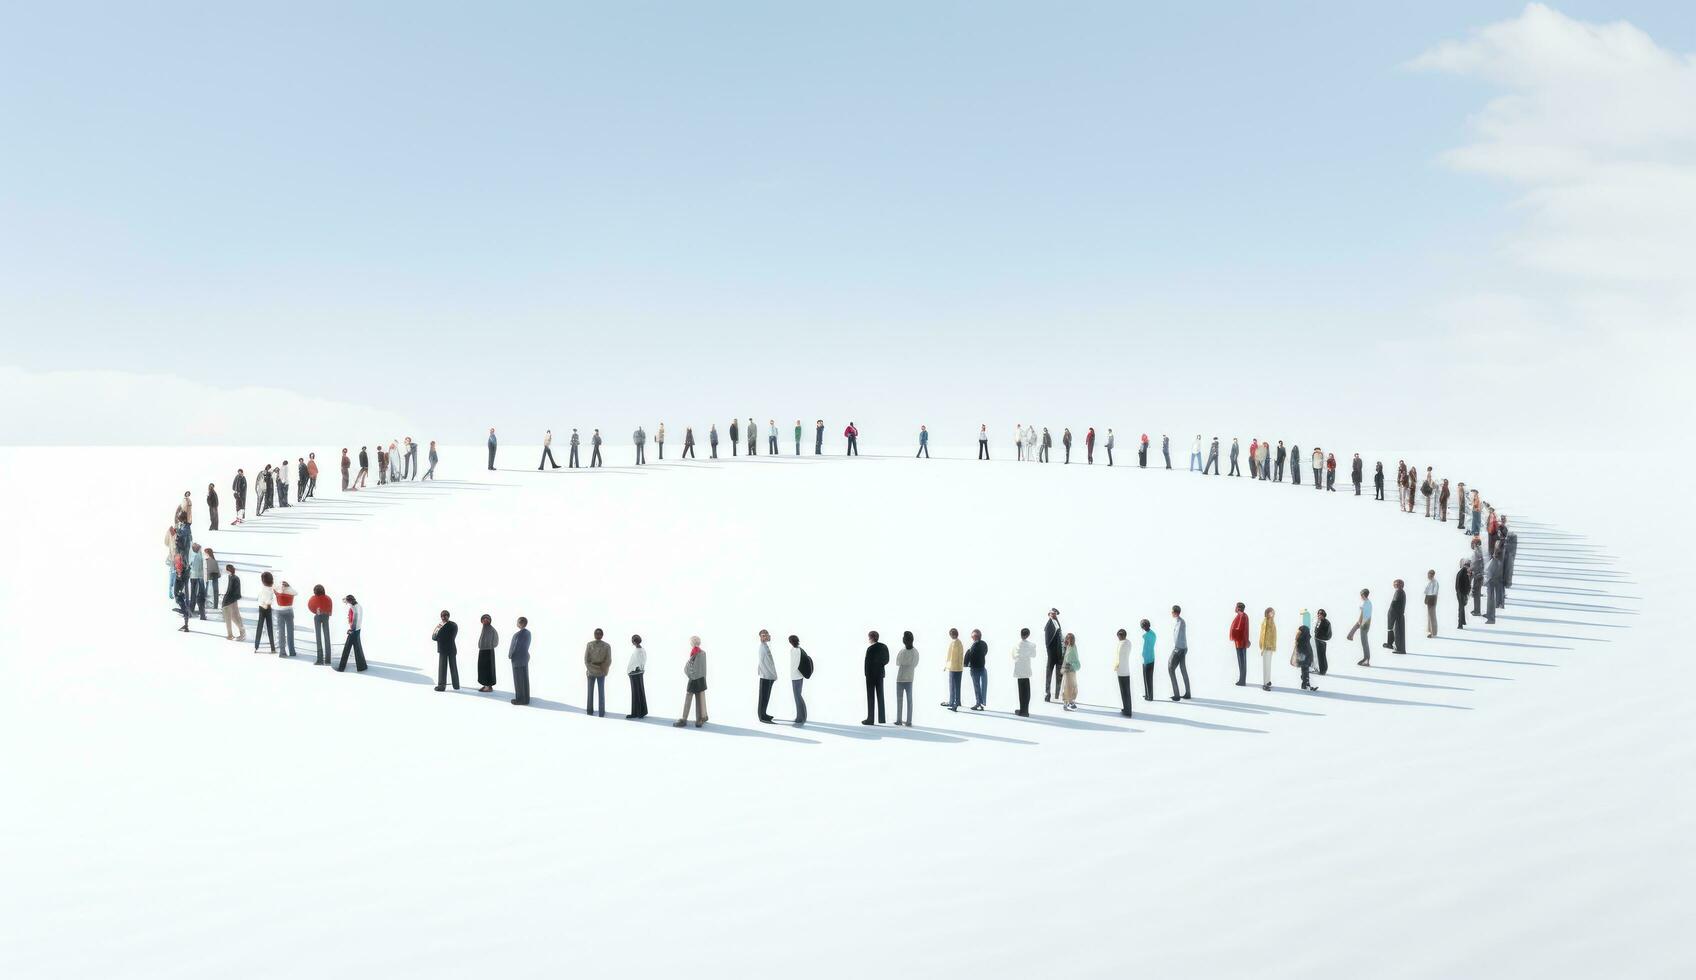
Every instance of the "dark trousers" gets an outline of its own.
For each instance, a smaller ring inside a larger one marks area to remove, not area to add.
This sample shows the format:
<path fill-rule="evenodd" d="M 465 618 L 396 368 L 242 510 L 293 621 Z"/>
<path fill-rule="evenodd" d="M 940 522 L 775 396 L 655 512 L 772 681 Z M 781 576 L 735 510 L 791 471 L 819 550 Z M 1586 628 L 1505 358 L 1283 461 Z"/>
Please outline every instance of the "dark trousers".
<path fill-rule="evenodd" d="M 344 643 L 339 665 L 335 668 L 339 671 L 345 670 L 350 652 L 354 655 L 357 671 L 365 671 L 367 667 L 361 643 L 359 630 L 350 630 Z"/>
<path fill-rule="evenodd" d="M 657 455 L 659 460 L 663 461 L 664 457 L 664 441 L 656 441 Z"/>
<path fill-rule="evenodd" d="M 451 674 L 452 687 L 456 690 L 460 688 L 457 664 L 457 654 L 438 651 L 438 688 L 446 685 Z"/>
<path fill-rule="evenodd" d="M 602 465 L 602 459 L 599 445 L 592 448 L 591 460 L 589 464 L 590 467 L 598 467 Z"/>
<path fill-rule="evenodd" d="M 1473 605 L 1472 614 L 1474 617 L 1483 615 L 1481 607 L 1483 586 L 1483 577 L 1481 572 L 1474 574 L 1472 581 L 1472 591 Z"/>
<path fill-rule="evenodd" d="M 1189 676 L 1187 672 L 1187 650 L 1175 651 L 1169 656 L 1168 665 L 1169 679 L 1172 687 L 1173 697 L 1179 697 L 1178 676 L 1181 671 L 1183 678 L 1183 697 L 1189 697 L 1191 689 Z"/>
<path fill-rule="evenodd" d="M 1246 682 L 1246 655 L 1248 647 L 1237 647 L 1235 650 L 1237 662 L 1239 669 L 1239 678 L 1237 684 L 1243 686 Z"/>
<path fill-rule="evenodd" d="M 759 678 L 759 684 L 757 716 L 762 721 L 768 720 L 772 717 L 768 710 L 771 693 L 774 683 L 773 679 Z"/>
<path fill-rule="evenodd" d="M 635 718 L 645 718 L 648 714 L 648 708 L 645 693 L 644 673 L 639 672 L 628 674 L 631 704 L 630 717 Z"/>
<path fill-rule="evenodd" d="M 871 721 L 874 716 L 873 709 L 875 700 L 875 720 L 879 723 L 885 723 L 885 700 L 883 678 L 879 677 L 866 677 L 867 713 L 866 720 Z"/>
<path fill-rule="evenodd" d="M 275 652 L 275 631 L 273 621 L 273 610 L 269 607 L 260 607 L 257 611 L 254 648 L 258 649 L 261 636 L 267 636 L 271 652 Z"/>
<path fill-rule="evenodd" d="M 1144 696 L 1146 700 L 1152 700 L 1154 665 L 1153 663 L 1144 663 L 1142 666 L 1142 673 Z"/>
<path fill-rule="evenodd" d="M 684 447 L 681 458 L 697 458 L 695 452 L 694 443 L 687 443 Z"/>
<path fill-rule="evenodd" d="M 638 442 L 635 446 L 635 463 L 638 465 L 644 465 L 646 461 L 645 458 L 645 445 Z"/>
<path fill-rule="evenodd" d="M 568 455 L 568 468 L 579 468 L 580 462 L 578 448 L 576 445 L 572 445 L 569 450 Z"/>
<path fill-rule="evenodd" d="M 1032 687 L 1030 678 L 1022 677 L 1016 679 L 1019 705 L 1018 713 L 1022 715 L 1028 715 Z"/>
<path fill-rule="evenodd" d="M 599 694 L 599 708 L 598 715 L 604 718 L 606 705 L 605 682 L 605 675 L 586 677 L 587 686 L 586 711 L 590 714 L 597 714 L 596 705 L 596 695 Z"/>
<path fill-rule="evenodd" d="M 189 602 L 190 611 L 197 614 L 200 619 L 206 619 L 206 583 L 204 579 L 195 579 L 190 582 L 191 588 Z"/>
<path fill-rule="evenodd" d="M 1069 459 L 1071 446 L 1069 444 L 1064 446 L 1064 463 L 1069 464 Z"/>
<path fill-rule="evenodd" d="M 819 455 L 822 454 L 822 429 L 817 429 L 815 436 L 815 455 Z"/>
<path fill-rule="evenodd" d="M 1241 475 L 1238 467 L 1238 459 L 1234 454 L 1230 461 L 1230 467 L 1228 475 L 1239 476 Z"/>
<path fill-rule="evenodd" d="M 857 445 L 857 437 L 848 437 L 846 455 L 859 455 Z"/>
<path fill-rule="evenodd" d="M 1375 500 L 1380 501 L 1385 500 L 1383 484 L 1380 482 L 1375 484 Z"/>
<path fill-rule="evenodd" d="M 983 707 L 987 701 L 987 670 L 983 668 L 975 668 L 970 671 L 972 685 L 974 692 L 974 699 L 976 706 Z"/>
<path fill-rule="evenodd" d="M 207 590 L 209 594 L 211 602 L 211 606 L 214 610 L 221 609 L 222 605 L 221 598 L 222 594 L 219 588 L 219 584 L 220 576 L 212 576 L 207 579 Z"/>
<path fill-rule="evenodd" d="M 219 526 L 218 517 L 218 508 L 214 506 L 209 508 L 210 530 L 217 530 Z"/>
<path fill-rule="evenodd" d="M 1321 639 L 1314 640 L 1318 671 L 1322 675 L 1328 672 L 1327 645 L 1328 641 Z"/>
<path fill-rule="evenodd" d="M 962 676 L 963 671 L 948 671 L 948 689 L 949 693 L 948 700 L 944 706 L 956 708 L 960 705 Z"/>
<path fill-rule="evenodd" d="M 1362 662 L 1369 665 L 1370 659 L 1369 624 L 1359 629 L 1359 636 L 1363 653 Z"/>
<path fill-rule="evenodd" d="M 1045 687 L 1045 699 L 1052 695 L 1057 696 L 1061 690 L 1062 672 L 1062 653 L 1048 652 L 1044 677 Z"/>
<path fill-rule="evenodd" d="M 928 443 L 921 443 L 917 452 L 915 458 L 922 456 L 929 459 L 928 447 Z"/>
<path fill-rule="evenodd" d="M 1391 629 L 1394 635 L 1394 646 L 1396 654 L 1406 654 L 1406 626 L 1405 615 L 1392 621 Z"/>
<path fill-rule="evenodd" d="M 333 653 L 333 648 L 329 630 L 329 615 L 325 614 L 314 614 L 314 639 L 316 650 L 315 664 L 326 665 L 330 664 Z"/>
<path fill-rule="evenodd" d="M 710 444 L 710 458 L 717 459 L 718 445 L 715 441 Z"/>
<path fill-rule="evenodd" d="M 989 447 L 987 441 L 980 440 L 980 447 L 979 460 L 986 460 L 990 459 L 989 452 Z"/>
<path fill-rule="evenodd" d="M 511 661 L 511 667 L 514 685 L 515 701 L 521 705 L 528 704 L 530 699 L 530 681 L 528 669 L 528 658 L 521 660 L 515 659 Z"/>
<path fill-rule="evenodd" d="M 1299 662 L 1301 687 L 1304 689 L 1310 687 L 1310 667 L 1308 662 L 1304 660 Z"/>
<path fill-rule="evenodd" d="M 487 465 L 488 470 L 495 470 L 496 446 L 490 445 L 487 451 L 488 460 Z"/>
<path fill-rule="evenodd" d="M 1457 594 L 1458 617 L 1457 624 L 1457 628 L 1464 628 L 1467 621 L 1466 598 L 1466 594 Z"/>
<path fill-rule="evenodd" d="M 1124 675 L 1116 675 L 1122 706 L 1122 712 L 1128 716 L 1132 713 L 1131 677 Z"/>
<path fill-rule="evenodd" d="M 539 463 L 538 469 L 542 469 L 545 464 L 550 464 L 557 468 L 559 467 L 553 456 L 551 450 L 551 446 L 545 446 L 543 452 L 542 457 Z"/>

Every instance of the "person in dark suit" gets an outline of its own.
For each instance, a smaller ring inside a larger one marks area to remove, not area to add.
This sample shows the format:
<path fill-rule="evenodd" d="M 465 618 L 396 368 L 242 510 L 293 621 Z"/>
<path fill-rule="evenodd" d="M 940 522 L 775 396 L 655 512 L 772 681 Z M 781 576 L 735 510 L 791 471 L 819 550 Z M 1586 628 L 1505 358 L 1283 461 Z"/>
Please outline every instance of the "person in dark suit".
<path fill-rule="evenodd" d="M 1393 583 L 1394 590 L 1389 608 L 1387 628 L 1391 634 L 1383 646 L 1388 649 L 1392 648 L 1396 654 L 1406 654 L 1405 606 L 1407 600 L 1403 580 L 1397 578 Z"/>
<path fill-rule="evenodd" d="M 530 698 L 530 686 L 528 668 L 530 660 L 530 649 L 531 635 L 527 627 L 527 618 L 522 616 L 517 619 L 517 629 L 511 637 L 508 654 L 514 683 L 515 696 L 510 702 L 515 705 L 528 705 Z"/>
<path fill-rule="evenodd" d="M 879 634 L 875 630 L 868 633 L 870 644 L 866 649 L 864 661 L 867 701 L 867 715 L 861 724 L 874 725 L 874 701 L 875 705 L 875 723 L 881 724 L 886 722 L 884 686 L 885 670 L 890 660 L 889 647 L 879 641 Z"/>
<path fill-rule="evenodd" d="M 431 637 L 436 641 L 438 656 L 438 682 L 435 691 L 445 691 L 450 672 L 454 690 L 459 690 L 459 679 L 457 667 L 457 650 L 456 646 L 457 626 L 450 618 L 449 611 L 443 610 L 440 615 L 440 622 L 433 632 Z"/>
<path fill-rule="evenodd" d="M 1061 682 L 1063 655 L 1063 630 L 1059 621 L 1057 608 L 1051 608 L 1044 629 L 1044 642 L 1046 654 L 1045 679 L 1045 702 L 1049 702 L 1059 695 Z"/>
<path fill-rule="evenodd" d="M 1465 629 L 1467 618 L 1466 606 L 1472 580 L 1469 559 L 1462 558 L 1454 582 L 1454 593 L 1457 601 L 1458 611 L 1457 629 Z"/>
<path fill-rule="evenodd" d="M 1328 672 L 1327 649 L 1328 642 L 1332 637 L 1332 626 L 1325 609 L 1321 608 L 1317 612 L 1317 618 L 1313 628 L 1313 636 L 1317 667 L 1317 671 L 1320 675 L 1324 675 Z"/>

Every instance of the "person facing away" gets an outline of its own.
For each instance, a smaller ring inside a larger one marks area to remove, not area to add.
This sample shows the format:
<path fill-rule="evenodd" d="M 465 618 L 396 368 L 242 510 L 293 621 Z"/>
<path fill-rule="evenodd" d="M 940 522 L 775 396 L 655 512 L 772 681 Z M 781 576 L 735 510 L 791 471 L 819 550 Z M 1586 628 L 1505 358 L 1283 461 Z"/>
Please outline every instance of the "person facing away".
<path fill-rule="evenodd" d="M 867 633 L 869 644 L 864 655 L 864 671 L 866 683 L 867 713 L 861 724 L 873 726 L 875 702 L 875 723 L 884 723 L 886 719 L 884 689 L 885 670 L 890 660 L 888 646 L 880 642 L 878 632 L 874 630 Z"/>
<path fill-rule="evenodd" d="M 1471 588 L 1471 581 L 1470 560 L 1462 558 L 1454 582 L 1454 593 L 1457 603 L 1457 629 L 1465 629 L 1467 617 L 1466 608 L 1468 594 Z"/>
<path fill-rule="evenodd" d="M 1250 644 L 1249 625 L 1245 603 L 1238 601 L 1228 632 L 1228 638 L 1235 652 L 1239 671 L 1239 676 L 1235 686 L 1246 686 L 1246 653 Z"/>
<path fill-rule="evenodd" d="M 989 435 L 987 431 L 987 424 L 980 424 L 980 431 L 978 435 L 979 451 L 978 460 L 989 460 Z"/>
<path fill-rule="evenodd" d="M 1153 701 L 1153 673 L 1155 662 L 1155 653 L 1156 637 L 1149 620 L 1144 619 L 1139 622 L 1139 626 L 1142 632 L 1142 647 L 1141 651 L 1144 694 L 1144 701 Z"/>
<path fill-rule="evenodd" d="M 944 659 L 943 669 L 947 677 L 948 699 L 939 705 L 956 712 L 961 702 L 961 682 L 964 669 L 964 646 L 959 637 L 958 628 L 949 628 L 950 641 Z"/>
<path fill-rule="evenodd" d="M 825 426 L 822 419 L 817 419 L 815 423 L 815 455 L 822 455 L 822 444 Z"/>
<path fill-rule="evenodd" d="M 966 668 L 970 675 L 974 692 L 974 703 L 971 710 L 981 711 L 985 709 L 987 694 L 987 673 L 986 660 L 988 653 L 988 644 L 983 640 L 981 630 L 973 629 L 970 634 L 973 641 L 966 651 L 964 661 Z"/>
<path fill-rule="evenodd" d="M 1263 690 L 1271 691 L 1271 662 L 1277 646 L 1277 632 L 1273 608 L 1269 607 L 1264 610 L 1264 616 L 1259 633 L 1259 649 L 1263 664 Z"/>
<path fill-rule="evenodd" d="M 1187 671 L 1187 625 L 1181 614 L 1181 607 L 1175 604 L 1170 611 L 1174 621 L 1173 644 L 1168 663 L 1169 678 L 1172 688 L 1171 700 L 1175 702 L 1191 698 L 1190 680 Z M 1180 697 L 1177 678 L 1181 671 L 1184 682 L 1184 692 Z"/>
<path fill-rule="evenodd" d="M 631 711 L 625 716 L 627 720 L 639 720 L 647 716 L 648 708 L 645 693 L 645 670 L 647 659 L 647 653 L 642 644 L 642 636 L 633 634 L 630 639 L 632 647 L 627 663 L 626 671 L 630 689 Z"/>
<path fill-rule="evenodd" d="M 796 419 L 794 425 L 793 432 L 793 436 L 795 448 L 794 454 L 799 457 L 802 453 L 803 426 L 800 419 Z"/>
<path fill-rule="evenodd" d="M 1023 717 L 1028 717 L 1031 694 L 1031 678 L 1036 650 L 1035 645 L 1029 640 L 1031 630 L 1027 627 L 1020 630 L 1020 640 L 1011 654 L 1013 662 L 1013 675 L 1016 681 L 1019 704 L 1014 714 Z"/>
<path fill-rule="evenodd" d="M 1304 625 L 1297 628 L 1292 663 L 1299 668 L 1301 679 L 1301 689 L 1308 691 L 1319 691 L 1310 681 L 1310 673 L 1313 663 L 1313 653 L 1308 626 Z"/>
<path fill-rule="evenodd" d="M 1069 427 L 1063 429 L 1062 441 L 1064 454 L 1063 465 L 1069 465 L 1070 450 L 1072 445 L 1072 438 Z"/>
<path fill-rule="evenodd" d="M 1363 479 L 1363 461 L 1359 454 L 1355 452 L 1351 461 L 1351 478 L 1356 497 L 1361 494 Z"/>
<path fill-rule="evenodd" d="M 770 647 L 771 635 L 768 630 L 762 629 L 758 633 L 757 664 L 758 692 L 757 717 L 761 723 L 772 724 L 775 719 L 768 710 L 772 690 L 778 677 L 776 666 Z"/>
<path fill-rule="evenodd" d="M 1077 673 L 1081 666 L 1074 634 L 1068 633 L 1064 637 L 1063 670 L 1063 685 L 1061 694 L 1064 710 L 1075 710 L 1078 690 Z"/>
<path fill-rule="evenodd" d="M 588 694 L 586 701 L 586 713 L 605 717 L 606 698 L 605 693 L 605 679 L 610 669 L 611 657 L 611 646 L 603 640 L 604 633 L 599 627 L 593 630 L 593 639 L 586 644 L 584 655 L 584 663 L 587 681 Z M 596 709 L 596 695 L 599 691 L 599 710 Z"/>
<path fill-rule="evenodd" d="M 593 430 L 590 442 L 591 446 L 591 456 L 590 467 L 600 467 L 602 463 L 601 448 L 603 440 L 598 428 Z"/>
<path fill-rule="evenodd" d="M 434 689 L 439 692 L 445 691 L 450 673 L 454 690 L 460 689 L 457 666 L 457 648 L 456 644 L 457 624 L 452 621 L 448 610 L 443 609 L 440 614 L 440 620 L 431 634 L 435 642 L 438 655 L 438 683 Z"/>
<path fill-rule="evenodd" d="M 1368 589 L 1361 589 L 1360 594 L 1361 601 L 1356 623 L 1350 628 L 1346 638 L 1353 640 L 1358 632 L 1363 655 L 1361 660 L 1356 663 L 1360 666 L 1370 666 L 1370 650 L 1369 633 L 1373 609 Z"/>
<path fill-rule="evenodd" d="M 1317 618 L 1313 628 L 1313 635 L 1317 667 L 1317 671 L 1321 676 L 1328 672 L 1327 652 L 1327 645 L 1332 636 L 1332 626 L 1325 609 L 1321 608 L 1316 612 Z"/>
<path fill-rule="evenodd" d="M 810 658 L 801 645 L 797 635 L 789 635 L 787 639 L 790 646 L 790 676 L 796 716 L 794 723 L 795 727 L 803 727 L 807 719 L 807 708 L 803 695 L 803 685 L 806 678 L 811 673 Z"/>
<path fill-rule="evenodd" d="M 748 441 L 748 455 L 752 457 L 757 455 L 758 435 L 758 431 L 756 423 L 754 419 L 750 417 L 747 424 L 746 433 Z"/>
<path fill-rule="evenodd" d="M 691 648 L 685 662 L 684 671 L 686 682 L 686 695 L 682 714 L 673 727 L 686 727 L 691 703 L 694 704 L 696 716 L 695 724 L 697 728 L 703 727 L 708 719 L 705 703 L 705 695 L 707 687 L 706 674 L 706 653 L 701 646 L 700 636 L 692 636 L 690 640 Z"/>
<path fill-rule="evenodd" d="M 498 443 L 495 429 L 492 426 L 489 430 L 487 441 L 487 468 L 491 471 L 495 469 L 496 452 Z M 363 447 L 362 449 L 361 470 L 365 468 Z"/>
<path fill-rule="evenodd" d="M 914 646 L 914 638 L 911 631 L 903 631 L 902 648 L 896 655 L 895 664 L 897 669 L 896 684 L 897 717 L 894 723 L 898 726 L 912 727 L 913 695 L 914 674 L 920 657 Z"/>
<path fill-rule="evenodd" d="M 681 458 L 697 458 L 694 450 L 695 442 L 692 426 L 686 426 L 683 452 Z"/>
<path fill-rule="evenodd" d="M 492 626 L 492 617 L 486 613 L 480 616 L 481 627 L 477 643 L 477 666 L 479 691 L 485 693 L 492 692 L 493 686 L 497 681 L 495 652 L 498 647 L 499 639 L 498 631 Z"/>
<path fill-rule="evenodd" d="M 1094 427 L 1090 426 L 1086 431 L 1084 438 L 1084 442 L 1086 453 L 1086 464 L 1093 464 L 1093 454 L 1096 437 Z"/>
<path fill-rule="evenodd" d="M 633 431 L 633 441 L 635 449 L 635 461 L 636 465 L 645 465 L 645 452 L 646 434 L 644 429 L 640 425 Z"/>
<path fill-rule="evenodd" d="M 1132 716 L 1130 681 L 1131 671 L 1132 645 L 1128 639 L 1127 630 L 1120 628 L 1115 635 L 1118 641 L 1115 651 L 1113 667 L 1121 702 L 1121 714 L 1128 717 Z M 1145 672 L 1145 679 L 1151 679 L 1151 673 Z"/>
<path fill-rule="evenodd" d="M 1393 581 L 1393 592 L 1388 614 L 1387 635 L 1384 646 L 1387 650 L 1393 648 L 1396 654 L 1406 654 L 1406 596 L 1403 580 L 1398 578 Z"/>
<path fill-rule="evenodd" d="M 1429 569 L 1426 583 L 1424 587 L 1424 598 L 1427 615 L 1427 638 L 1434 638 L 1437 634 L 1438 629 L 1437 618 L 1437 605 L 1439 594 L 1439 589 L 1435 569 Z"/>
<path fill-rule="evenodd" d="M 530 691 L 529 667 L 531 655 L 531 634 L 527 627 L 528 619 L 521 615 L 516 621 L 517 628 L 510 638 L 508 655 L 514 683 L 514 696 L 511 700 L 512 705 L 529 705 Z"/>
<path fill-rule="evenodd" d="M 1050 702 L 1059 696 L 1062 670 L 1063 648 L 1063 629 L 1060 622 L 1057 608 L 1050 608 L 1044 628 L 1044 647 L 1046 655 L 1045 670 L 1045 702 Z"/>
<path fill-rule="evenodd" d="M 719 436 L 715 424 L 709 424 L 709 436 L 710 458 L 717 459 L 717 455 L 719 442 Z"/>
<path fill-rule="evenodd" d="M 845 455 L 859 455 L 857 443 L 858 429 L 851 420 L 844 430 L 844 436 L 846 440 L 846 446 Z"/>
<path fill-rule="evenodd" d="M 738 420 L 733 419 L 729 427 L 728 433 L 733 455 L 734 456 L 738 455 L 739 451 L 740 429 L 740 424 Z"/>

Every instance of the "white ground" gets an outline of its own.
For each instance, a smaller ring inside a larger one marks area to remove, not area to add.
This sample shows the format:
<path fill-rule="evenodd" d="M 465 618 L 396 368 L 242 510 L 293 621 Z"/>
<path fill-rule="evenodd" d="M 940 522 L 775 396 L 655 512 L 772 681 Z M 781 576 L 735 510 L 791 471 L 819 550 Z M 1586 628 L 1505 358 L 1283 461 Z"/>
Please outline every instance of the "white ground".
<path fill-rule="evenodd" d="M 1681 932 L 1693 903 L 1689 707 L 1675 686 L 1690 659 L 1670 613 L 1688 598 L 1666 525 L 1640 517 L 1605 520 L 1606 484 L 1549 477 L 1545 460 L 1408 454 L 1475 483 L 1522 522 L 1521 575 L 1501 623 L 1455 635 L 1448 589 L 1463 537 L 1367 497 L 1131 468 L 962 459 L 741 459 L 537 474 L 532 447 L 507 446 L 499 473 L 484 472 L 481 447 L 447 450 L 440 481 L 340 495 L 329 470 L 317 503 L 199 538 L 242 565 L 250 595 L 261 567 L 366 603 L 369 674 L 314 668 L 306 619 L 300 659 L 282 662 L 225 640 L 215 620 L 185 638 L 167 608 L 159 542 L 175 498 L 285 450 L 3 450 L 7 661 L 0 970 L 11 976 L 520 975 L 682 971 L 689 975 L 1111 975 L 1412 976 L 1689 975 L 1696 958 Z M 1299 608 L 1325 606 L 1344 629 L 1364 584 L 1385 608 L 1393 576 L 1417 582 L 1439 569 L 1443 637 L 1415 642 L 1405 661 L 1380 650 L 1368 672 L 1340 634 L 1321 695 L 1299 693 L 1286 654 Z M 1165 659 L 1171 603 L 1187 608 L 1196 702 L 1138 701 L 1133 721 L 1113 713 L 1112 630 L 1151 618 Z M 1013 718 L 1009 649 L 1054 604 L 1081 641 L 1086 711 Z M 915 631 L 922 656 L 916 729 L 864 729 L 859 661 L 866 629 Z M 478 612 L 493 612 L 503 635 L 499 696 L 432 692 L 430 626 L 444 605 L 472 635 Z M 805 730 L 753 721 L 755 632 L 798 633 L 819 662 Z M 608 680 L 617 719 L 584 718 L 581 650 L 593 626 L 606 628 L 621 666 L 631 631 L 649 640 L 651 724 L 626 722 L 622 671 Z M 1272 694 L 1237 686 L 1224 628 L 1234 600 L 1279 610 L 1284 638 Z M 945 628 L 983 628 L 991 645 L 991 715 L 940 710 Z M 710 656 L 709 728 L 674 731 L 687 635 L 700 632 Z M 511 707 L 504 640 L 519 613 L 533 621 L 535 707 Z"/>

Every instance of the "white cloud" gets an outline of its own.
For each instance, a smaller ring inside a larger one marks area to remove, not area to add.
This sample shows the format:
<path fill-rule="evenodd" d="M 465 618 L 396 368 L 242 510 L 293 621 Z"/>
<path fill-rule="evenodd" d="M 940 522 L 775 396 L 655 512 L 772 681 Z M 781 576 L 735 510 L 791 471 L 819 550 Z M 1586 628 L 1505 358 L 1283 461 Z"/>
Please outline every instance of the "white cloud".
<path fill-rule="evenodd" d="M 149 445 L 226 444 L 285 446 L 316 440 L 390 439 L 409 433 L 398 414 L 354 404 L 313 398 L 285 390 L 260 387 L 214 387 L 174 376 L 105 370 L 35 371 L 0 365 L 0 444 L 19 445 Z"/>

